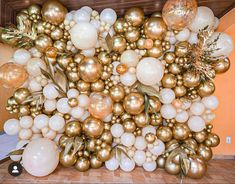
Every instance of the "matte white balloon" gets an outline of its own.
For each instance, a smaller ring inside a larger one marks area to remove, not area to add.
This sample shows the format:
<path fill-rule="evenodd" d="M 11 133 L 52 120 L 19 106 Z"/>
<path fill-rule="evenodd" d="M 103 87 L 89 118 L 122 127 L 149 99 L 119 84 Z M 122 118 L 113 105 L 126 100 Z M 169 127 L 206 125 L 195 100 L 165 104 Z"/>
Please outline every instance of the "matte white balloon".
<path fill-rule="evenodd" d="M 95 48 L 91 48 L 91 49 L 82 50 L 81 54 L 82 54 L 87 57 L 93 57 L 94 56 L 96 51 L 95 52 Z"/>
<path fill-rule="evenodd" d="M 55 110 L 56 108 L 57 101 L 55 100 L 47 100 L 44 102 L 44 106 L 45 110 L 50 112 Z"/>
<path fill-rule="evenodd" d="M 33 118 L 30 116 L 23 116 L 20 120 L 19 122 L 21 127 L 23 128 L 27 128 L 25 129 L 30 128 L 31 128 L 33 124 Z"/>
<path fill-rule="evenodd" d="M 146 127 L 142 128 L 142 136 L 144 137 L 147 135 L 145 134 L 151 133 L 155 135 L 156 135 L 156 128 L 154 126 L 150 125 L 147 126 L 144 126 Z"/>
<path fill-rule="evenodd" d="M 68 104 L 68 98 L 62 98 L 58 100 L 56 105 L 57 109 L 60 113 L 66 114 L 66 113 L 70 112 L 71 108 Z"/>
<path fill-rule="evenodd" d="M 145 162 L 143 165 L 144 170 L 150 172 L 154 171 L 155 169 L 156 171 L 157 165 L 156 161 L 151 161 L 153 162 Z"/>
<path fill-rule="evenodd" d="M 162 63 L 158 60 L 155 58 L 151 57 L 147 57 L 141 60 L 140 61 L 137 66 L 136 71 L 137 78 L 142 84 L 147 85 L 154 85 L 158 83 L 159 83 L 163 76 L 164 72 L 164 67 Z"/>
<path fill-rule="evenodd" d="M 85 112 L 84 108 L 83 108 L 79 106 L 72 108 L 70 114 L 71 112 L 71 114 L 73 117 L 78 119 L 82 117 Z"/>
<path fill-rule="evenodd" d="M 135 162 L 138 166 L 142 166 L 145 162 L 146 160 L 146 156 L 145 152 L 141 150 L 137 150 L 137 152 L 136 150 L 133 158 Z"/>
<path fill-rule="evenodd" d="M 124 132 L 124 129 L 122 125 L 117 123 L 115 125 L 114 123 L 111 127 L 111 133 L 113 136 L 113 137 L 117 138 L 121 137 Z"/>
<path fill-rule="evenodd" d="M 121 143 L 125 146 L 129 147 L 133 145 L 134 145 L 135 141 L 135 137 L 134 134 L 130 133 L 124 133 L 123 135 L 122 133 L 121 139 Z"/>
<path fill-rule="evenodd" d="M 36 116 L 34 120 L 34 126 L 39 129 L 41 129 L 47 127 L 49 122 L 49 117 L 48 116 L 44 114 L 39 114 L 41 115 Z"/>
<path fill-rule="evenodd" d="M 126 72 L 126 73 L 120 76 L 120 79 L 121 83 L 125 85 L 126 86 L 131 86 L 137 81 L 136 74 L 133 74 L 129 72 Z"/>
<path fill-rule="evenodd" d="M 203 130 L 206 126 L 205 125 L 205 121 L 199 116 L 194 116 L 190 117 L 188 121 L 188 125 L 191 131 L 195 132 L 199 132 Z"/>
<path fill-rule="evenodd" d="M 160 112 L 163 118 L 167 119 L 171 119 L 175 118 L 176 114 L 176 110 L 173 105 L 169 104 L 165 104 L 164 106 L 163 104 L 160 110 Z"/>
<path fill-rule="evenodd" d="M 7 133 L 5 134 L 11 135 L 15 135 L 19 132 L 20 128 L 19 120 L 15 119 L 11 119 L 7 120 L 4 124 L 4 131 Z"/>
<path fill-rule="evenodd" d="M 69 91 L 68 89 L 67 96 L 69 98 L 77 98 L 79 95 L 79 91 L 75 89 L 70 89 Z"/>
<path fill-rule="evenodd" d="M 120 167 L 123 171 L 128 172 L 132 171 L 133 169 L 134 171 L 135 166 L 135 162 L 132 160 L 126 157 L 125 157 L 121 159 Z"/>
<path fill-rule="evenodd" d="M 190 36 L 188 40 L 189 43 L 192 44 L 196 44 L 198 41 L 197 33 L 193 32 L 192 33 L 191 31 Z"/>
<path fill-rule="evenodd" d="M 165 145 L 161 140 L 158 139 L 154 142 L 158 143 L 151 148 L 150 148 L 149 144 L 148 147 L 149 151 L 154 155 L 161 155 L 165 150 Z"/>
<path fill-rule="evenodd" d="M 135 67 L 138 63 L 139 59 L 139 55 L 133 50 L 127 50 L 123 52 L 120 59 L 122 64 L 124 64 L 129 67 Z"/>
<path fill-rule="evenodd" d="M 41 74 L 41 69 L 47 70 L 45 69 L 47 68 L 46 65 L 42 59 L 38 58 L 31 58 L 27 63 L 27 70 L 28 74 L 35 77 Z"/>
<path fill-rule="evenodd" d="M 175 94 L 173 90 L 168 88 L 164 88 L 160 91 L 161 101 L 161 102 L 165 104 L 169 104 L 172 103 L 175 98 Z"/>
<path fill-rule="evenodd" d="M 47 84 L 43 89 L 43 94 L 46 98 L 51 100 L 56 99 L 59 95 L 59 93 L 57 89 L 56 89 L 54 84 Z"/>
<path fill-rule="evenodd" d="M 78 96 L 79 106 L 81 107 L 85 107 L 83 108 L 87 107 L 86 108 L 89 106 L 90 100 L 88 96 L 83 94 L 82 94 Z"/>
<path fill-rule="evenodd" d="M 79 22 L 79 23 L 72 27 L 72 28 L 70 31 L 71 40 L 73 44 L 74 44 L 76 48 L 81 49 L 90 49 L 95 47 L 97 40 L 98 37 L 96 28 L 94 26 L 87 22 Z"/>
<path fill-rule="evenodd" d="M 135 140 L 135 141 L 134 145 L 136 149 L 140 150 L 144 150 L 147 146 L 147 144 L 144 137 L 142 136 L 137 136 Z"/>
<path fill-rule="evenodd" d="M 205 110 L 205 107 L 203 103 L 199 102 L 196 102 L 192 103 L 192 104 L 190 108 L 190 112 L 191 111 L 193 115 L 198 115 L 198 116 L 203 114 Z"/>
<path fill-rule="evenodd" d="M 79 9 L 81 10 L 85 10 L 90 16 L 92 12 L 93 11 L 91 7 L 87 6 L 84 6 Z"/>
<path fill-rule="evenodd" d="M 105 8 L 100 14 L 100 20 L 109 24 L 112 25 L 114 24 L 117 18 L 117 14 L 116 13 L 113 9 L 109 8 Z"/>
<path fill-rule="evenodd" d="M 34 140 L 27 145 L 23 153 L 22 160 L 24 169 L 30 174 L 34 176 L 40 177 L 45 176 L 53 172 L 56 168 L 59 162 L 59 150 L 55 142 L 45 138 L 39 138 L 41 139 Z"/>
<path fill-rule="evenodd" d="M 31 56 L 30 52 L 25 49 L 17 49 L 14 54 L 13 57 L 15 63 L 18 64 L 22 65 L 26 65 L 29 60 L 30 60 Z"/>
<path fill-rule="evenodd" d="M 189 117 L 189 115 L 187 111 L 182 111 L 178 113 L 177 114 L 175 118 L 176 121 L 180 123 L 183 123 L 187 121 Z"/>
<path fill-rule="evenodd" d="M 114 157 L 111 158 L 111 159 L 105 162 L 105 166 L 108 170 L 113 171 L 118 169 L 119 165 L 119 161 Z"/>
<path fill-rule="evenodd" d="M 175 35 L 175 38 L 179 41 L 184 41 L 188 40 L 189 36 L 190 36 L 190 32 L 189 29 L 185 28 L 184 29 L 179 32 L 179 33 Z"/>
<path fill-rule="evenodd" d="M 196 16 L 195 17 L 191 24 L 190 23 L 189 28 L 193 31 L 198 33 L 200 29 L 201 30 L 203 29 L 207 26 L 212 27 L 214 24 L 214 16 L 213 12 L 210 8 L 203 6 L 199 6 L 201 7 L 198 7 Z"/>
<path fill-rule="evenodd" d="M 73 16 L 73 20 L 77 23 L 82 22 L 89 22 L 90 20 L 90 14 L 86 11 L 82 9 L 80 9 L 76 11 Z"/>
<path fill-rule="evenodd" d="M 31 91 L 32 92 L 41 91 L 42 89 L 42 87 L 40 83 L 35 80 L 37 79 L 32 78 L 34 79 L 30 79 L 29 82 L 29 88 Z"/>
<path fill-rule="evenodd" d="M 49 126 L 52 130 L 57 131 L 61 130 L 65 125 L 65 121 L 64 118 L 58 115 L 54 115 L 50 118 L 49 122 Z"/>
<path fill-rule="evenodd" d="M 43 137 L 47 138 L 52 140 L 53 139 L 55 138 L 57 133 L 56 132 L 56 131 L 50 129 L 49 131 L 43 134 Z"/>
<path fill-rule="evenodd" d="M 18 135 L 21 140 L 29 140 L 31 138 L 32 134 L 32 130 L 30 129 L 22 129 L 19 131 L 19 135 Z"/>
<path fill-rule="evenodd" d="M 215 96 L 210 96 L 202 98 L 202 102 L 205 106 L 205 107 L 209 109 L 214 110 L 218 107 L 219 103 L 218 98 Z"/>

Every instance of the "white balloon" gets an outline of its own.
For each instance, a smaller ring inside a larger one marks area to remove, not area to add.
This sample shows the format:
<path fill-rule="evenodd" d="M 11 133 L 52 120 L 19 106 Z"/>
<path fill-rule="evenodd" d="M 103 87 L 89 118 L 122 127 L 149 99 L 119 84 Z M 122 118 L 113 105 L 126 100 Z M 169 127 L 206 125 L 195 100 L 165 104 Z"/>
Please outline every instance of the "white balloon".
<path fill-rule="evenodd" d="M 54 84 L 47 84 L 43 89 L 43 94 L 46 98 L 51 100 L 56 99 L 59 95 L 59 93 L 55 87 Z"/>
<path fill-rule="evenodd" d="M 160 140 L 158 139 L 155 141 L 156 145 L 154 144 L 155 145 L 151 148 L 148 144 L 148 148 L 150 152 L 154 155 L 161 155 L 165 150 L 165 144 Z"/>
<path fill-rule="evenodd" d="M 64 118 L 58 115 L 54 115 L 50 118 L 49 122 L 49 126 L 52 130 L 57 131 L 61 130 L 65 125 L 65 121 Z"/>
<path fill-rule="evenodd" d="M 187 121 L 189 117 L 189 115 L 187 111 L 182 111 L 178 113 L 177 114 L 175 118 L 176 121 L 180 123 L 183 123 Z"/>
<path fill-rule="evenodd" d="M 20 120 L 19 122 L 21 127 L 23 128 L 27 128 L 25 129 L 30 128 L 31 128 L 33 124 L 33 118 L 30 116 L 23 116 Z"/>
<path fill-rule="evenodd" d="M 44 106 L 45 110 L 50 112 L 55 110 L 56 108 L 57 101 L 55 100 L 47 100 L 44 102 Z"/>
<path fill-rule="evenodd" d="M 155 58 L 151 57 L 147 57 L 140 60 L 140 61 L 137 66 L 136 71 L 137 79 L 142 83 L 145 85 L 154 85 L 158 83 L 159 83 L 163 76 L 164 72 L 164 67 L 162 63 L 158 60 Z"/>
<path fill-rule="evenodd" d="M 120 79 L 121 83 L 125 85 L 126 86 L 130 86 L 134 84 L 137 80 L 136 75 L 131 73 L 129 71 L 124 74 L 120 76 Z"/>
<path fill-rule="evenodd" d="M 122 125 L 117 123 L 116 123 L 112 125 L 111 128 L 111 133 L 113 136 L 113 137 L 117 138 L 121 137 L 124 132 L 124 129 Z"/>
<path fill-rule="evenodd" d="M 73 44 L 74 44 L 76 48 L 83 50 L 84 49 L 90 49 L 95 47 L 97 40 L 98 37 L 96 28 L 91 24 L 87 22 L 79 22 L 79 23 L 72 27 L 72 28 L 70 31 L 71 40 Z"/>
<path fill-rule="evenodd" d="M 76 11 L 73 16 L 73 20 L 77 23 L 82 22 L 89 22 L 90 20 L 90 14 L 86 11 L 82 9 L 80 9 Z"/>
<path fill-rule="evenodd" d="M 88 96 L 83 94 L 82 94 L 78 96 L 79 106 L 82 107 L 87 108 L 89 106 L 90 100 Z"/>
<path fill-rule="evenodd" d="M 189 43 L 192 44 L 196 44 L 198 41 L 197 33 L 193 32 L 192 33 L 191 31 L 190 36 L 188 40 Z"/>
<path fill-rule="evenodd" d="M 113 67 L 112 74 L 115 75 L 119 75 L 116 70 L 117 66 L 121 63 L 117 61 L 113 61 L 115 62 L 112 62 Z"/>
<path fill-rule="evenodd" d="M 167 119 L 171 119 L 175 118 L 176 114 L 176 110 L 173 105 L 169 104 L 165 104 L 164 106 L 163 104 L 160 110 L 160 112 L 163 118 Z"/>
<path fill-rule="evenodd" d="M 39 129 L 41 129 L 48 126 L 49 121 L 49 117 L 48 116 L 44 114 L 39 114 L 41 115 L 36 116 L 34 120 L 34 126 Z"/>
<path fill-rule="evenodd" d="M 26 147 L 23 153 L 22 160 L 24 169 L 30 174 L 34 176 L 40 177 L 45 176 L 53 172 L 56 168 L 59 162 L 59 150 L 55 142 L 45 138 L 39 138 L 41 139 L 34 140 L 29 143 Z"/>
<path fill-rule="evenodd" d="M 120 167 L 123 171 L 128 172 L 132 171 L 133 169 L 134 171 L 135 166 L 135 162 L 132 160 L 126 157 L 125 157 L 121 159 Z"/>
<path fill-rule="evenodd" d="M 151 133 L 155 135 L 156 135 L 156 128 L 154 126 L 150 125 L 147 126 L 144 126 L 146 127 L 142 128 L 142 136 L 144 137 L 147 135 L 145 134 Z"/>
<path fill-rule="evenodd" d="M 87 57 L 93 57 L 95 54 L 95 48 L 91 48 L 91 49 L 82 50 L 81 54 L 82 54 Z"/>
<path fill-rule="evenodd" d="M 153 162 L 145 162 L 143 165 L 144 170 L 150 172 L 154 171 L 155 169 L 156 171 L 157 166 L 156 161 L 151 161 Z"/>
<path fill-rule="evenodd" d="M 19 132 L 20 128 L 19 120 L 15 119 L 11 119 L 7 120 L 4 124 L 4 130 L 6 134 L 11 135 L 15 135 Z"/>
<path fill-rule="evenodd" d="M 90 115 L 89 111 L 85 111 L 81 118 L 78 119 L 81 121 L 85 121 L 85 119 L 87 119 Z"/>
<path fill-rule="evenodd" d="M 198 116 L 203 114 L 205 110 L 205 107 L 203 103 L 199 102 L 196 102 L 192 103 L 192 104 L 190 108 L 190 112 L 191 111 L 193 115 L 197 115 Z"/>
<path fill-rule="evenodd" d="M 31 56 L 30 52 L 25 49 L 17 49 L 14 54 L 13 57 L 14 60 L 16 64 L 25 65 L 26 65 L 29 60 L 30 60 Z"/>
<path fill-rule="evenodd" d="M 101 24 L 99 20 L 91 20 L 90 23 L 91 24 L 97 29 L 98 32 L 99 29 Z"/>
<path fill-rule="evenodd" d="M 123 133 L 121 137 L 121 143 L 125 146 L 129 147 L 133 145 L 134 145 L 135 141 L 135 137 L 134 134 L 130 133 Z"/>
<path fill-rule="evenodd" d="M 75 89 L 70 89 L 69 91 L 68 89 L 67 96 L 69 98 L 77 98 L 79 95 L 79 91 Z"/>
<path fill-rule="evenodd" d="M 184 41 L 188 40 L 189 36 L 190 36 L 190 32 L 189 29 L 185 28 L 184 29 L 179 32 L 179 33 L 175 35 L 175 38 L 179 41 Z"/>
<path fill-rule="evenodd" d="M 42 134 L 33 134 L 30 139 L 31 140 L 37 140 L 35 139 L 43 138 Z"/>
<path fill-rule="evenodd" d="M 160 91 L 161 101 L 161 102 L 165 104 L 169 104 L 172 103 L 175 98 L 175 94 L 173 90 L 168 88 L 164 88 Z"/>
<path fill-rule="evenodd" d="M 191 131 L 195 132 L 199 132 L 203 130 L 206 126 L 205 125 L 205 121 L 199 116 L 194 116 L 190 117 L 188 121 L 188 125 Z"/>
<path fill-rule="evenodd" d="M 93 11 L 91 7 L 87 6 L 84 6 L 79 9 L 84 10 L 89 14 L 90 16 L 92 12 Z"/>
<path fill-rule="evenodd" d="M 145 162 L 146 160 L 146 156 L 145 152 L 141 150 L 137 150 L 137 152 L 136 150 L 133 158 L 135 162 L 138 166 L 142 166 Z"/>
<path fill-rule="evenodd" d="M 41 132 L 42 131 L 34 126 L 36 125 L 34 125 L 31 127 L 33 134 L 37 134 Z"/>
<path fill-rule="evenodd" d="M 105 8 L 100 14 L 100 20 L 109 24 L 112 25 L 114 24 L 117 18 L 117 14 L 116 13 L 113 9 L 109 8 Z"/>
<path fill-rule="evenodd" d="M 47 138 L 52 140 L 53 139 L 56 137 L 56 131 L 50 129 L 49 131 L 43 134 L 43 137 Z"/>
<path fill-rule="evenodd" d="M 138 63 L 139 59 L 139 55 L 133 50 L 127 50 L 123 52 L 120 59 L 121 63 L 124 64 L 129 67 L 135 67 Z"/>
<path fill-rule="evenodd" d="M 73 19 L 73 14 L 74 13 L 70 12 L 66 14 L 65 19 L 65 20 L 70 21 L 74 20 Z"/>
<path fill-rule="evenodd" d="M 203 29 L 207 26 L 212 27 L 214 24 L 214 16 L 213 12 L 210 8 L 203 6 L 199 6 L 201 7 L 198 7 L 196 16 L 195 17 L 191 24 L 190 23 L 189 28 L 193 31 L 198 33 L 200 29 L 201 30 Z"/>
<path fill-rule="evenodd" d="M 62 98 L 58 100 L 56 105 L 57 109 L 60 113 L 66 114 L 66 113 L 70 112 L 71 108 L 68 104 L 68 98 Z"/>
<path fill-rule="evenodd" d="M 214 110 L 218 107 L 219 103 L 218 98 L 215 96 L 210 96 L 202 98 L 202 102 L 205 106 L 205 107 L 209 109 Z"/>
<path fill-rule="evenodd" d="M 30 129 L 22 129 L 19 131 L 19 135 L 18 135 L 21 140 L 29 140 L 31 138 L 32 134 L 32 130 Z"/>
<path fill-rule="evenodd" d="M 29 82 L 29 87 L 32 92 L 41 91 L 42 89 L 42 87 L 40 83 L 38 82 L 33 78 L 34 79 L 30 79 Z"/>
<path fill-rule="evenodd" d="M 215 39 L 219 38 L 218 39 L 215 45 L 211 46 L 211 49 L 217 49 L 219 50 L 215 50 L 212 52 L 212 56 L 215 57 L 225 56 L 229 56 L 231 52 L 232 52 L 234 47 L 233 45 L 233 41 L 231 37 L 227 34 L 222 32 L 214 32 L 210 39 L 208 40 L 211 42 L 213 42 Z"/>
<path fill-rule="evenodd" d="M 111 159 L 105 162 L 105 166 L 108 170 L 113 171 L 117 169 L 118 169 L 119 165 L 119 164 L 118 160 L 114 157 L 111 158 Z"/>
<path fill-rule="evenodd" d="M 79 119 L 80 118 L 84 115 L 85 111 L 84 108 L 83 108 L 79 106 L 72 108 L 70 114 L 71 112 L 71 115 L 75 118 Z"/>
<path fill-rule="evenodd" d="M 137 136 L 135 140 L 135 141 L 134 145 L 136 149 L 140 150 L 144 150 L 147 146 L 147 144 L 144 137 L 142 136 Z"/>
<path fill-rule="evenodd" d="M 41 69 L 47 70 L 45 69 L 47 68 L 46 65 L 42 59 L 38 58 L 31 58 L 27 63 L 27 70 L 28 74 L 35 77 L 41 74 Z"/>

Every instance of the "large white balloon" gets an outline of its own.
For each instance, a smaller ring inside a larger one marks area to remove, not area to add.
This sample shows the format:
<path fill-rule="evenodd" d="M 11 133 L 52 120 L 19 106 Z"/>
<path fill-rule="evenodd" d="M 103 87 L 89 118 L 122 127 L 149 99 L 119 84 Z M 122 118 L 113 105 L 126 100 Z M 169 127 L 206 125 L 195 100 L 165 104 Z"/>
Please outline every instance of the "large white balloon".
<path fill-rule="evenodd" d="M 76 48 L 81 49 L 90 49 L 95 47 L 97 40 L 98 37 L 96 28 L 94 26 L 87 22 L 79 22 L 79 23 L 72 27 L 72 28 L 70 31 L 71 40 L 73 44 L 74 44 Z"/>
<path fill-rule="evenodd" d="M 195 132 L 199 132 L 203 130 L 206 126 L 205 125 L 205 121 L 199 116 L 194 116 L 190 117 L 188 121 L 188 125 L 191 131 Z"/>
<path fill-rule="evenodd" d="M 156 58 L 150 57 L 146 57 L 146 58 L 141 59 L 137 66 L 136 71 L 137 78 L 142 84 L 147 85 L 154 85 L 158 83 L 159 83 L 163 76 L 164 72 L 164 67 L 162 63 L 158 60 Z"/>
<path fill-rule="evenodd" d="M 138 166 L 142 166 L 145 162 L 146 160 L 146 156 L 145 152 L 141 150 L 137 150 L 137 152 L 136 150 L 133 158 L 136 163 Z"/>
<path fill-rule="evenodd" d="M 109 170 L 113 171 L 117 169 L 118 169 L 119 165 L 119 164 L 118 160 L 114 157 L 111 158 L 111 159 L 105 162 L 105 167 Z"/>
<path fill-rule="evenodd" d="M 120 168 L 124 171 L 128 172 L 132 171 L 135 167 L 135 162 L 132 160 L 126 157 L 122 158 L 121 161 Z"/>
<path fill-rule="evenodd" d="M 121 143 L 125 146 L 129 147 L 133 145 L 134 145 L 135 141 L 135 137 L 134 134 L 130 133 L 124 133 L 123 135 L 122 133 L 121 139 Z"/>
<path fill-rule="evenodd" d="M 4 131 L 7 133 L 5 134 L 11 135 L 15 135 L 19 132 L 20 128 L 19 120 L 15 119 L 11 119 L 7 120 L 4 124 Z"/>
<path fill-rule="evenodd" d="M 73 20 L 77 23 L 82 22 L 89 22 L 90 20 L 90 14 L 86 11 L 82 9 L 80 9 L 76 11 L 73 16 Z"/>
<path fill-rule="evenodd" d="M 212 52 L 212 56 L 215 57 L 225 56 L 229 56 L 229 55 L 233 50 L 234 46 L 233 45 L 233 41 L 231 37 L 227 34 L 222 32 L 214 32 L 212 36 L 209 41 L 212 42 L 216 39 L 218 38 L 217 42 L 216 42 L 215 46 L 211 46 L 211 49 L 216 49 Z"/>
<path fill-rule="evenodd" d="M 116 13 L 113 9 L 109 8 L 105 8 L 101 13 L 100 16 L 100 20 L 109 24 L 112 25 L 114 24 L 117 18 L 117 14 Z"/>
<path fill-rule="evenodd" d="M 212 95 L 212 96 L 205 97 L 202 99 L 202 103 L 204 104 L 206 108 L 213 110 L 214 110 L 218 107 L 219 103 L 218 99 L 217 98 L 217 97 Z"/>
<path fill-rule="evenodd" d="M 201 30 L 203 29 L 207 26 L 212 27 L 214 26 L 214 16 L 213 12 L 210 8 L 203 6 L 199 6 L 201 7 L 198 7 L 196 16 L 195 17 L 191 24 L 190 23 L 189 28 L 193 31 L 198 33 L 200 29 Z"/>
<path fill-rule="evenodd" d="M 145 162 L 143 165 L 144 170 L 150 172 L 154 171 L 157 167 L 156 161 L 151 161 L 153 162 Z"/>
<path fill-rule="evenodd" d="M 40 177 L 45 176 L 53 172 L 56 168 L 59 162 L 59 150 L 55 142 L 45 138 L 39 138 L 41 139 L 34 140 L 27 145 L 23 153 L 22 159 L 23 165 L 23 166 L 28 173 L 34 176 Z"/>
<path fill-rule="evenodd" d="M 170 119 L 175 118 L 176 114 L 176 110 L 172 104 L 166 104 L 162 106 L 160 110 L 160 112 L 163 118 L 168 119 Z"/>

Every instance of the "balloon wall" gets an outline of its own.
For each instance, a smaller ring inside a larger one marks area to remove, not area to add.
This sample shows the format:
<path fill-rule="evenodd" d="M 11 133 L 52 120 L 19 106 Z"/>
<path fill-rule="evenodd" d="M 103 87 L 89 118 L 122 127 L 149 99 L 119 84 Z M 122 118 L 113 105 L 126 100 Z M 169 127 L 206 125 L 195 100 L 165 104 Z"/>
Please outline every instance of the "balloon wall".
<path fill-rule="evenodd" d="M 202 177 L 206 172 L 208 162 L 213 156 L 212 148 L 217 146 L 220 142 L 219 136 L 212 132 L 215 115 L 214 111 L 219 105 L 217 97 L 213 95 L 215 88 L 213 81 L 217 74 L 225 73 L 230 67 L 229 55 L 233 49 L 233 43 L 231 37 L 225 33 L 216 32 L 219 22 L 210 8 L 197 6 L 196 0 L 167 1 L 161 12 L 155 12 L 150 16 L 146 16 L 141 8 L 130 8 L 119 18 L 113 9 L 107 8 L 99 12 L 87 6 L 69 12 L 58 0 L 49 0 L 41 6 L 32 5 L 18 13 L 16 27 L 6 27 L 1 33 L 1 41 L 17 48 L 11 61 L 0 66 L 0 81 L 5 88 L 16 88 L 11 96 L 7 101 L 6 109 L 12 114 L 16 114 L 18 118 L 7 120 L 4 125 L 4 131 L 10 135 L 18 135 L 19 141 L 15 150 L 11 154 L 12 160 L 21 162 L 28 173 L 35 176 L 45 176 L 53 172 L 59 163 L 65 167 L 73 167 L 82 173 L 90 168 L 97 169 L 104 165 L 108 170 L 114 171 L 119 168 L 126 172 L 131 172 L 137 167 L 141 167 L 148 172 L 153 172 L 160 167 L 170 174 L 177 174 L 197 179 Z"/>

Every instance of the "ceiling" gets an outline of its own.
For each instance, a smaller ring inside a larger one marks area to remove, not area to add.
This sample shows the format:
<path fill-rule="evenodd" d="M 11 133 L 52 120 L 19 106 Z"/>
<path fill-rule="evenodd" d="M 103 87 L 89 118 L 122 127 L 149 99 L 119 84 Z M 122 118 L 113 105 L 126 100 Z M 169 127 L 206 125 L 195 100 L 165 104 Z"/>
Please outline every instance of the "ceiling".
<path fill-rule="evenodd" d="M 125 10 L 131 7 L 141 7 L 144 9 L 145 13 L 150 14 L 156 11 L 161 11 L 162 8 L 166 0 L 60 0 L 69 10 L 73 10 L 85 5 L 90 6 L 94 9 L 100 11 L 105 8 L 109 7 L 115 9 L 119 15 L 123 14 Z M 35 0 L 0 0 L 0 25 L 3 26 L 8 23 L 13 22 L 16 15 L 21 9 L 25 8 L 31 4 L 37 3 L 38 4 L 42 4 L 47 0 L 39 0 L 41 1 Z M 221 17 L 230 10 L 235 7 L 235 0 L 198 0 L 198 6 L 206 6 L 211 8 L 214 12 L 217 17 Z"/>

